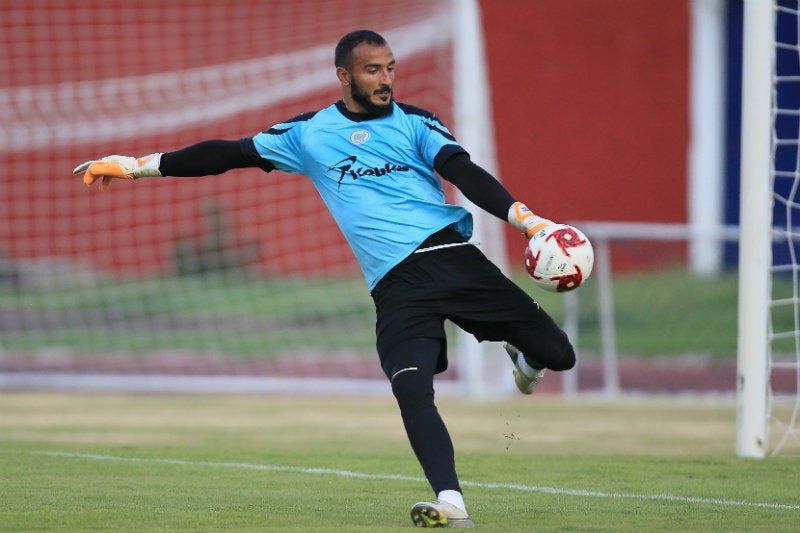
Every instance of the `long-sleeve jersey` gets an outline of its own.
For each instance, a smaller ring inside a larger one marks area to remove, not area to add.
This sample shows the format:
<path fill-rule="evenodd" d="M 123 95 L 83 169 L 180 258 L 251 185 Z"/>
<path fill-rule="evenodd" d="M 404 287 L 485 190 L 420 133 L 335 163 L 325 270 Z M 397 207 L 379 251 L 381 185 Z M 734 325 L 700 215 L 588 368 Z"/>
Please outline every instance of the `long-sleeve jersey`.
<path fill-rule="evenodd" d="M 456 185 L 475 204 L 503 219 L 514 200 L 498 181 L 470 161 L 468 155 L 441 121 L 433 113 L 395 101 L 391 113 L 379 118 L 350 113 L 340 101 L 320 111 L 302 115 L 278 124 L 235 145 L 226 141 L 207 141 L 204 152 L 215 156 L 196 157 L 201 150 L 190 148 L 162 155 L 161 174 L 177 176 L 216 174 L 237 167 L 259 167 L 268 172 L 274 169 L 307 176 L 315 186 L 356 256 L 370 291 L 387 272 L 415 250 L 429 235 L 449 226 L 468 239 L 472 232 L 472 216 L 464 208 L 448 204 L 436 171 Z"/>

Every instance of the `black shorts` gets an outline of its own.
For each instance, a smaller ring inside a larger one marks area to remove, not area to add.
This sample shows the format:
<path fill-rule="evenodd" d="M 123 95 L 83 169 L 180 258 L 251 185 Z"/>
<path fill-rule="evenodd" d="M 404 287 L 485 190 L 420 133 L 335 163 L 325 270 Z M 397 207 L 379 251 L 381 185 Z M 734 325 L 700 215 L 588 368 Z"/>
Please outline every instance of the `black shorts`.
<path fill-rule="evenodd" d="M 456 231 L 447 229 L 434 234 L 420 246 L 419 250 L 446 243 L 463 243 L 458 246 L 446 247 L 412 254 L 387 273 L 371 292 L 376 308 L 377 351 L 386 372 L 386 354 L 401 342 L 417 338 L 435 338 L 445 340 L 444 320 L 448 319 L 481 341 L 508 341 L 546 367 L 557 368 L 568 363 L 554 360 L 563 358 L 565 351 L 574 355 L 564 333 L 534 299 L 504 275 L 476 246 L 464 243 L 464 239 Z M 435 371 L 439 373 L 448 367 L 444 341 Z"/>

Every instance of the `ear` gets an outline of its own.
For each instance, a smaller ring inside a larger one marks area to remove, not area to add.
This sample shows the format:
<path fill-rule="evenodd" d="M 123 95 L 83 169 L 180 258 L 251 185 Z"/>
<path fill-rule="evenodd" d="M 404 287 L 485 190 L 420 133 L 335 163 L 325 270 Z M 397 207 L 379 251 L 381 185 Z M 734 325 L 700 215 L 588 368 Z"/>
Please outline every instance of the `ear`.
<path fill-rule="evenodd" d="M 349 71 L 345 68 L 340 66 L 336 68 L 336 74 L 342 86 L 350 86 L 350 75 Z"/>

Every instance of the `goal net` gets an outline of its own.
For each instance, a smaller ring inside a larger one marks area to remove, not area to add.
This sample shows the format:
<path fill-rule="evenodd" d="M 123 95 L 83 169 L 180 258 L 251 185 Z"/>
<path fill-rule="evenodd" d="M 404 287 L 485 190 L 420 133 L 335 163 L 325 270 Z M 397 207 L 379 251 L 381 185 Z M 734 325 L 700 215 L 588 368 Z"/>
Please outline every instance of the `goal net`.
<path fill-rule="evenodd" d="M 344 32 L 361 28 L 375 29 L 387 38 L 398 60 L 396 98 L 436 112 L 457 134 L 453 75 L 455 2 L 423 0 L 352 2 L 344 0 L 230 0 L 75 0 L 35 0 L 0 3 L 0 210 L 0 388 L 27 386 L 92 387 L 95 382 L 119 387 L 260 390 L 321 391 L 319 377 L 347 392 L 369 392 L 372 379 L 385 391 L 374 347 L 374 308 L 355 259 L 307 178 L 245 169 L 214 177 L 115 182 L 106 193 L 87 189 L 70 171 L 80 162 L 108 154 L 139 155 L 173 150 L 202 140 L 247 137 L 289 117 L 325 107 L 341 96 L 333 65 L 333 47 Z M 236 383 L 206 380 L 211 376 L 241 376 Z M 308 213 L 314 213 L 315 225 L 308 227 Z"/>
<path fill-rule="evenodd" d="M 745 3 L 745 37 L 743 69 L 742 144 L 742 192 L 740 268 L 737 453 L 742 456 L 761 457 L 800 449 L 800 297 L 800 13 L 797 0 Z M 793 393 L 776 394 L 773 385 L 779 381 L 792 384 Z"/>

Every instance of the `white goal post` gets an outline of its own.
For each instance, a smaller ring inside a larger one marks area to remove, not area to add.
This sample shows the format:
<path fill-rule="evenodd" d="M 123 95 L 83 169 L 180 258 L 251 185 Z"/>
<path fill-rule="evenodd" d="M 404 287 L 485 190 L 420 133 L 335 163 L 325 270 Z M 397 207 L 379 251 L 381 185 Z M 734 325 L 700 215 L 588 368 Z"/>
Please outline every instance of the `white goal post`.
<path fill-rule="evenodd" d="M 771 53 L 774 33 L 773 7 L 769 1 L 745 1 L 744 27 L 742 109 L 741 198 L 741 221 L 739 281 L 737 379 L 737 455 L 751 457 L 764 457 L 768 445 L 766 415 L 767 375 L 767 344 L 770 250 L 770 239 L 765 237 L 770 234 L 772 204 L 770 198 L 770 124 L 772 57 Z"/>
<path fill-rule="evenodd" d="M 455 128 L 458 133 L 459 141 L 481 165 L 500 179 L 493 142 L 494 138 L 490 92 L 479 6 L 477 0 L 452 0 L 454 7 L 454 66 Z M 503 368 L 507 356 L 499 351 L 497 343 L 479 343 L 471 334 L 458 329 L 458 343 L 463 394 L 472 397 L 491 397 L 510 393 L 514 387 L 510 372 L 497 373 L 496 368 Z M 502 222 L 472 204 L 459 192 L 457 198 L 459 203 L 467 207 L 473 215 L 474 225 L 473 240 L 481 243 L 482 251 L 503 271 L 508 271 L 508 264 Z"/>
<path fill-rule="evenodd" d="M 798 206 L 796 192 L 800 184 L 799 149 L 797 122 L 800 112 L 796 99 L 800 77 L 797 72 L 786 74 L 780 72 L 778 54 L 784 51 L 791 55 L 794 65 L 800 56 L 800 40 L 797 35 L 798 3 L 766 0 L 753 0 L 744 2 L 744 28 L 741 144 L 741 184 L 737 380 L 737 425 L 736 454 L 743 457 L 762 458 L 769 454 L 778 454 L 788 441 L 800 442 L 797 424 L 800 407 L 800 392 L 796 387 L 793 398 L 777 398 L 772 392 L 769 379 L 776 371 L 794 372 L 795 380 L 800 380 L 800 335 L 798 285 L 797 229 L 793 222 Z M 792 279 L 792 295 L 774 295 L 773 277 L 778 275 Z M 776 28 L 782 21 L 788 25 L 792 42 L 781 42 Z M 786 260 L 773 257 L 776 242 L 781 242 Z M 790 168 L 779 168 L 779 160 L 789 154 Z M 780 127 L 783 120 L 792 122 L 787 132 Z M 786 222 L 773 219 L 781 209 Z M 770 438 L 773 428 L 781 431 L 775 440 Z M 786 408 L 779 415 L 777 410 L 782 399 Z M 791 91 L 795 98 L 785 98 Z"/>

